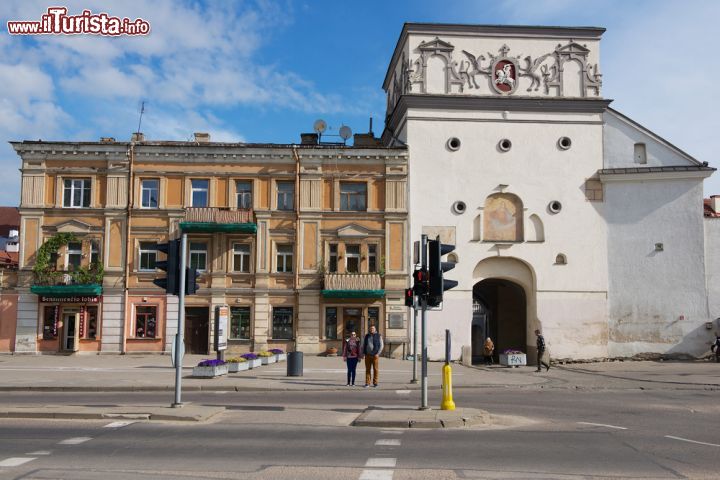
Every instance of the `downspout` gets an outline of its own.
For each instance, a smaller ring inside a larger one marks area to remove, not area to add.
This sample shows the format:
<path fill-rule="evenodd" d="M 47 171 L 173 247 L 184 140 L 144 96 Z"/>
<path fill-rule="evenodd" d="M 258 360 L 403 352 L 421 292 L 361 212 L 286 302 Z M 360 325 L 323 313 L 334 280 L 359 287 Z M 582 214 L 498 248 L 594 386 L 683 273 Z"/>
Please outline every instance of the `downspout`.
<path fill-rule="evenodd" d="M 295 305 L 298 320 L 295 324 L 295 352 L 298 348 L 299 311 L 299 280 L 300 258 L 300 159 L 296 145 L 292 145 L 292 152 L 296 167 L 295 170 L 295 187 L 294 191 L 295 209 L 295 221 L 296 225 L 295 232 L 295 247 L 294 264 L 295 262 L 294 275 Z"/>
<path fill-rule="evenodd" d="M 131 213 L 134 203 L 134 192 L 133 171 L 135 151 L 135 139 L 133 138 L 130 143 L 128 151 L 129 168 L 128 169 L 128 177 L 129 191 L 126 212 L 126 223 L 125 236 L 126 240 L 124 278 L 124 295 L 123 306 L 124 318 L 121 339 L 122 343 L 121 350 L 122 355 L 126 353 L 126 346 L 128 323 L 129 318 L 128 313 L 129 291 L 130 263 L 130 255 L 132 254 L 130 238 L 131 226 Z"/>

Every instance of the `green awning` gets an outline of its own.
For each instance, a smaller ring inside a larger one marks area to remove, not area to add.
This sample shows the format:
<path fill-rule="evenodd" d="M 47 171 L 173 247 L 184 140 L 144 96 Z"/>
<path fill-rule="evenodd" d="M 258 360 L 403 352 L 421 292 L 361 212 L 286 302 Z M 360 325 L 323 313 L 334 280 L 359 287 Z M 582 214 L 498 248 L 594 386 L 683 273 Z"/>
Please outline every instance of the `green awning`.
<path fill-rule="evenodd" d="M 60 297 L 73 296 L 98 296 L 102 294 L 102 285 L 96 284 L 74 284 L 72 285 L 53 285 L 49 286 L 45 285 L 33 285 L 30 289 L 32 293 L 39 295 L 43 295 Z"/>
<path fill-rule="evenodd" d="M 181 230 L 185 233 L 256 233 L 257 229 L 257 224 L 253 223 L 227 223 L 205 222 L 181 222 L 180 225 Z"/>
<path fill-rule="evenodd" d="M 382 298 L 385 294 L 385 290 L 379 289 L 381 290 L 322 290 L 323 297 L 328 298 Z"/>

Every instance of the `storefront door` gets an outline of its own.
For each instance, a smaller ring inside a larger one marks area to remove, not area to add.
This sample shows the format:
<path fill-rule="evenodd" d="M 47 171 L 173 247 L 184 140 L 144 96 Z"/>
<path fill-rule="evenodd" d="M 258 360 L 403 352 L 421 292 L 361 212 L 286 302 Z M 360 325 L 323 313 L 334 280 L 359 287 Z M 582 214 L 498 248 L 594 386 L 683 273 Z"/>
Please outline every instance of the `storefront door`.
<path fill-rule="evenodd" d="M 65 308 L 62 315 L 63 321 L 63 340 L 62 349 L 65 351 L 75 352 L 79 350 L 79 311 L 76 309 Z"/>
<path fill-rule="evenodd" d="M 344 329 L 343 338 L 349 338 L 351 334 L 354 330 L 361 339 L 364 334 L 362 323 L 362 308 L 343 308 L 343 317 Z"/>
<path fill-rule="evenodd" d="M 186 307 L 185 326 L 185 344 L 186 352 L 190 354 L 208 354 L 209 342 L 209 309 L 205 307 Z"/>

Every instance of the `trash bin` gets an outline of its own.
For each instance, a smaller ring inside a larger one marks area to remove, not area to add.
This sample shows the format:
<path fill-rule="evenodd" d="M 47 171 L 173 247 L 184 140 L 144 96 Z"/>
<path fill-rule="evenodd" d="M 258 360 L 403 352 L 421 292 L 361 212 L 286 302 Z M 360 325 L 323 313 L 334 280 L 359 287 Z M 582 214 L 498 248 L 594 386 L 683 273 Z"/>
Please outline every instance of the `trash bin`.
<path fill-rule="evenodd" d="M 296 351 L 294 352 L 288 352 L 287 357 L 287 376 L 303 376 L 303 352 Z"/>

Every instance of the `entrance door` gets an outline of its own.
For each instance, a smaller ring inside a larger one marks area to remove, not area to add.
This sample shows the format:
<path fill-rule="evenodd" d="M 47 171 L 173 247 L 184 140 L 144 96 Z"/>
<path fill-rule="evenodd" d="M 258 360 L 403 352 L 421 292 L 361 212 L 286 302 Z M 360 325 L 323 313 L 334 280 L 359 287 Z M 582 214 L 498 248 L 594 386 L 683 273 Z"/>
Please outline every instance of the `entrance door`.
<path fill-rule="evenodd" d="M 344 338 L 348 338 L 351 332 L 355 331 L 360 339 L 364 334 L 362 326 L 362 308 L 344 308 L 343 311 L 344 333 Z"/>
<path fill-rule="evenodd" d="M 498 355 L 508 349 L 515 349 L 527 353 L 527 318 L 526 297 L 524 289 L 519 285 L 510 281 L 490 278 L 477 283 L 473 288 L 474 302 L 479 304 L 478 312 L 474 312 L 473 325 L 473 353 L 481 351 L 485 338 L 490 337 L 495 344 L 494 360 L 498 360 Z"/>
<path fill-rule="evenodd" d="M 209 309 L 205 307 L 187 307 L 185 311 L 185 348 L 187 353 L 192 354 L 208 354 L 209 348 Z"/>
<path fill-rule="evenodd" d="M 75 311 L 68 312 L 66 309 L 63 313 L 63 340 L 62 349 L 65 351 L 75 352 L 79 350 L 79 312 L 73 312 Z"/>

